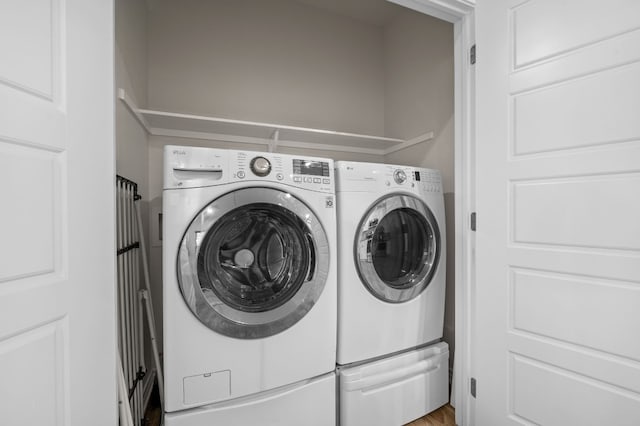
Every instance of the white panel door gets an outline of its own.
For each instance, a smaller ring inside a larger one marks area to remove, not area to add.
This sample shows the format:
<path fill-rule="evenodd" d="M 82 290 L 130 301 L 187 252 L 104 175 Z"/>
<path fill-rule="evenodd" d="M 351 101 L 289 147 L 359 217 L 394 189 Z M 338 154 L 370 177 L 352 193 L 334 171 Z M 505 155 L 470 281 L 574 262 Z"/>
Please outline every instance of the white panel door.
<path fill-rule="evenodd" d="M 476 425 L 640 425 L 640 2 L 633 0 L 591 1 L 575 0 L 496 0 L 477 3 L 477 208 L 476 352 L 474 375 L 477 380 Z"/>
<path fill-rule="evenodd" d="M 0 5 L 0 417 L 0 424 L 13 426 L 50 425 L 113 425 L 117 423 L 115 388 L 114 215 L 113 74 L 113 2 L 100 0 L 1 0 Z"/>

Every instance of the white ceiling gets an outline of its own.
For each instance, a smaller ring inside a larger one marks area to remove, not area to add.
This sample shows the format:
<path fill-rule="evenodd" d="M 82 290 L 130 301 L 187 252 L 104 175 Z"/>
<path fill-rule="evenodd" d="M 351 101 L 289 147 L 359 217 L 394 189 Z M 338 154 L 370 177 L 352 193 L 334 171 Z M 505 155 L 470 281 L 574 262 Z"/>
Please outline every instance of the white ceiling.
<path fill-rule="evenodd" d="M 297 2 L 319 8 L 335 14 L 342 15 L 371 24 L 381 26 L 385 26 L 398 12 L 403 7 L 390 3 L 385 0 L 295 0 Z"/>

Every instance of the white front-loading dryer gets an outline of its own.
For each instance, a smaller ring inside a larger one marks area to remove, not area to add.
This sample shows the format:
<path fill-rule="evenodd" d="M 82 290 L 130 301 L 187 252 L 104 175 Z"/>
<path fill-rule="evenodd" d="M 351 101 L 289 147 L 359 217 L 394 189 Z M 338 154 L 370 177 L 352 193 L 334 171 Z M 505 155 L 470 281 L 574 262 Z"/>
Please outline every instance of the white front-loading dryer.
<path fill-rule="evenodd" d="M 327 159 L 277 154 L 178 146 L 166 146 L 164 153 L 163 231 L 163 295 L 165 411 L 174 412 L 209 405 L 274 389 L 324 375 L 334 370 L 336 345 L 336 225 L 332 160 Z M 335 395 L 317 396 L 331 399 Z"/>
<path fill-rule="evenodd" d="M 336 166 L 336 195 L 337 199 L 339 256 L 338 263 L 338 340 L 337 363 L 343 365 L 372 359 L 438 341 L 443 334 L 446 259 L 445 213 L 440 171 L 435 170 L 395 165 L 337 161 Z"/>

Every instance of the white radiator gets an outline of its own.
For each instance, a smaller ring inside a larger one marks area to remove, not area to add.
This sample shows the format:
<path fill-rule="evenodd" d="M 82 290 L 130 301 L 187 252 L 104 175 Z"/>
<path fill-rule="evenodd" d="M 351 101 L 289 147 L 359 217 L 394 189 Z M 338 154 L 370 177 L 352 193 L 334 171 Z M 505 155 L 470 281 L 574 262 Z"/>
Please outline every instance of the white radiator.
<path fill-rule="evenodd" d="M 143 386 L 143 379 L 147 371 L 144 359 L 143 324 L 143 315 L 140 297 L 141 284 L 141 247 L 136 217 L 135 202 L 139 197 L 137 193 L 137 184 L 117 175 L 116 183 L 117 233 L 117 278 L 118 342 L 124 378 L 127 389 L 129 403 L 134 424 L 142 424 L 146 404 Z"/>

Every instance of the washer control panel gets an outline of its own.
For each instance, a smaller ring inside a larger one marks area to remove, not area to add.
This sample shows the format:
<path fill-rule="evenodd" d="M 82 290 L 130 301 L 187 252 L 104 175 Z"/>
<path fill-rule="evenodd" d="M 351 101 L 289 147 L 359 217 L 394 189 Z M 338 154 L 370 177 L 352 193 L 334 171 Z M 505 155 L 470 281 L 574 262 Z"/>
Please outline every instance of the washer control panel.
<path fill-rule="evenodd" d="M 321 161 L 296 158 L 293 161 L 293 182 L 302 183 L 325 184 L 323 185 L 331 184 L 331 168 L 328 161 Z"/>
<path fill-rule="evenodd" d="M 231 158 L 230 165 L 236 169 L 232 177 L 241 180 L 256 179 L 273 181 L 321 191 L 333 191 L 333 165 L 332 160 L 320 158 L 294 156 L 290 155 L 267 153 L 254 153 L 242 151 L 235 151 L 235 159 Z"/>
<path fill-rule="evenodd" d="M 166 145 L 164 152 L 164 189 L 200 187 L 226 184 L 232 182 L 268 182 L 294 186 L 301 188 L 324 192 L 335 193 L 333 163 L 331 159 L 293 155 L 199 147 L 170 146 Z"/>

